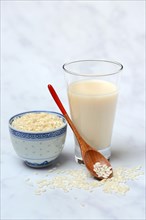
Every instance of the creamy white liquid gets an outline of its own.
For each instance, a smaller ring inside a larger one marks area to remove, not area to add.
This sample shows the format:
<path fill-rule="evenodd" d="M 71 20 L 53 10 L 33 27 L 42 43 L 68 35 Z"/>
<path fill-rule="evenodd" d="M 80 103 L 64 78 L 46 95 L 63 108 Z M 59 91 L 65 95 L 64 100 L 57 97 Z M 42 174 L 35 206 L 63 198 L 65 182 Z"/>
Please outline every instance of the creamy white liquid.
<path fill-rule="evenodd" d="M 117 87 L 113 84 L 109 82 L 105 81 L 97 80 L 85 80 L 70 84 L 68 89 L 68 93 L 71 115 L 72 119 L 80 134 L 88 144 L 95 148 L 99 150 L 110 146 L 114 119 L 118 92 Z"/>

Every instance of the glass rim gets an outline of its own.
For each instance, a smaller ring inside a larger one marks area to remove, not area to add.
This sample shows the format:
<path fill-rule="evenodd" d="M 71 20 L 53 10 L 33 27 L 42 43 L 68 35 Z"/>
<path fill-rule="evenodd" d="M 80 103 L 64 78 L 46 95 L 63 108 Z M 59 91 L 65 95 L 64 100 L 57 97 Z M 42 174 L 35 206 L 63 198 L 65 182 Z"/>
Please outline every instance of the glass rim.
<path fill-rule="evenodd" d="M 105 76 L 114 75 L 122 71 L 123 67 L 124 66 L 120 63 L 116 61 L 107 60 L 101 59 L 96 59 L 98 60 L 90 59 L 92 60 L 88 59 L 90 60 L 79 60 L 70 62 L 63 64 L 62 68 L 63 68 L 64 71 L 72 75 L 81 76 L 91 76 L 92 75 L 91 74 L 84 74 L 71 71 L 66 67 L 69 66 L 71 64 L 79 63 L 84 62 L 100 62 L 113 64 L 119 66 L 119 69 L 117 71 L 105 74 L 96 74 L 98 73 L 92 74 L 93 77 L 94 76 L 98 77 Z"/>

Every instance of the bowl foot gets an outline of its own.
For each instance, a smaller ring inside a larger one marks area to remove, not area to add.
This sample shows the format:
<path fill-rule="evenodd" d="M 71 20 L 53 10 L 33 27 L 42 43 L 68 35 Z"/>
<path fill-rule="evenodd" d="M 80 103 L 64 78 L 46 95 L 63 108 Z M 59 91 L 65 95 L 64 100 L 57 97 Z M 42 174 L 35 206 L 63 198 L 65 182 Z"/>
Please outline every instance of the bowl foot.
<path fill-rule="evenodd" d="M 27 166 L 34 168 L 42 168 L 52 165 L 56 160 L 57 159 L 54 160 L 49 162 L 47 161 L 43 161 L 45 162 L 38 164 L 40 163 L 33 163 L 26 161 L 24 161 Z"/>

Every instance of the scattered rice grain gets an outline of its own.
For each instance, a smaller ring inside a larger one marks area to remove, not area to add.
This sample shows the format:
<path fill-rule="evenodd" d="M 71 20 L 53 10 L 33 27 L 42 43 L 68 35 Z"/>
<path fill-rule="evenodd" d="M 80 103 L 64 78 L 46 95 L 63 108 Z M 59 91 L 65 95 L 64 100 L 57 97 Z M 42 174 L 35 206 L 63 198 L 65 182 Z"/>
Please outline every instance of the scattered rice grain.
<path fill-rule="evenodd" d="M 126 168 L 115 168 L 113 171 L 113 177 L 99 181 L 89 177 L 89 173 L 84 168 L 82 169 L 78 169 L 60 170 L 54 171 L 54 176 L 49 178 L 49 177 L 39 180 L 35 181 L 34 186 L 36 189 L 35 194 L 41 194 L 45 192 L 50 189 L 61 189 L 65 192 L 68 192 L 73 189 L 78 189 L 85 190 L 91 193 L 95 191 L 97 188 L 102 187 L 103 191 L 106 193 L 114 193 L 122 195 L 124 195 L 131 189 L 128 185 L 128 181 L 137 179 L 137 177 L 143 174 L 140 170 L 140 166 L 137 167 L 128 169 Z M 25 181 L 28 183 L 29 185 L 29 181 Z M 74 198 L 77 199 L 77 197 Z"/>

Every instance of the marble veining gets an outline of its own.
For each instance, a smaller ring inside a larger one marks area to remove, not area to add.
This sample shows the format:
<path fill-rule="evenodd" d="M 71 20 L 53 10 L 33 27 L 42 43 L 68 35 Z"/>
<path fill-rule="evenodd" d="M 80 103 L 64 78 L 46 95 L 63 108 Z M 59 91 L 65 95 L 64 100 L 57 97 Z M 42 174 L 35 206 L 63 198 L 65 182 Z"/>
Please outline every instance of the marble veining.
<path fill-rule="evenodd" d="M 11 144 L 8 127 L 8 121 L 10 117 L 21 112 L 33 110 L 43 110 L 59 111 L 47 90 L 47 84 L 50 83 L 54 85 L 68 112 L 69 111 L 66 89 L 66 83 L 63 74 L 62 65 L 66 62 L 81 59 L 106 59 L 115 60 L 121 62 L 124 66 L 121 82 L 121 87 L 112 141 L 112 155 L 111 162 L 114 167 L 124 166 L 125 167 L 134 167 L 142 164 L 142 171 L 145 167 L 144 126 L 144 73 L 145 69 L 144 65 L 145 59 L 144 53 L 145 35 L 144 25 L 145 1 L 20 1 L 7 1 L 1 0 L 1 7 L 1 92 L 2 105 L 1 116 L 1 131 L 2 135 L 1 144 L 1 184 L 2 188 L 1 197 L 1 220 L 22 220 L 26 219 L 30 220 L 63 219 L 86 219 L 113 220 L 118 219 L 145 220 L 145 185 L 144 176 L 139 177 L 136 181 L 129 181 L 130 191 L 124 196 L 120 196 L 113 194 L 106 194 L 102 190 L 98 189 L 93 193 L 75 189 L 67 193 L 60 190 L 51 190 L 40 196 L 35 195 L 32 188 L 26 185 L 25 179 L 31 176 L 33 178 L 35 170 L 26 166 L 16 155 Z M 74 160 L 74 151 L 73 147 L 74 143 L 72 131 L 68 128 L 66 143 L 61 156 L 58 160 L 61 169 L 70 168 L 81 168 Z M 49 168 L 38 170 L 39 175 L 44 175 Z"/>

